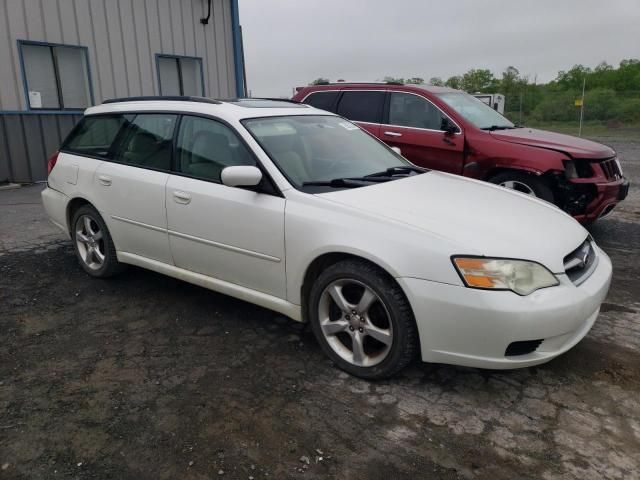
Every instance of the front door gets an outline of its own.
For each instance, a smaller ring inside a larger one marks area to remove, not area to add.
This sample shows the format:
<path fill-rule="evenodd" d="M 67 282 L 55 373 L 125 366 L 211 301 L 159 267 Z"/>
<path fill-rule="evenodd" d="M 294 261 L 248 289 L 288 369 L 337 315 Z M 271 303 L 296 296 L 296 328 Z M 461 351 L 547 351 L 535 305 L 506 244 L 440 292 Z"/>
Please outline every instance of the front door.
<path fill-rule="evenodd" d="M 221 183 L 220 174 L 225 167 L 236 165 L 256 165 L 256 160 L 231 128 L 213 119 L 193 116 L 183 116 L 177 141 L 176 174 L 171 175 L 166 186 L 166 206 L 170 246 L 176 266 L 284 299 L 286 294 L 284 246 L 284 221 L 285 199 L 278 196 L 246 189 L 226 186 Z"/>
<path fill-rule="evenodd" d="M 381 126 L 380 137 L 384 142 L 391 146 L 400 148 L 403 156 L 416 165 L 428 168 L 456 174 L 462 174 L 464 162 L 464 132 L 450 133 L 445 132 L 444 128 L 450 120 L 434 105 L 426 99 L 418 95 L 393 91 L 389 96 L 389 104 L 387 124 Z"/>

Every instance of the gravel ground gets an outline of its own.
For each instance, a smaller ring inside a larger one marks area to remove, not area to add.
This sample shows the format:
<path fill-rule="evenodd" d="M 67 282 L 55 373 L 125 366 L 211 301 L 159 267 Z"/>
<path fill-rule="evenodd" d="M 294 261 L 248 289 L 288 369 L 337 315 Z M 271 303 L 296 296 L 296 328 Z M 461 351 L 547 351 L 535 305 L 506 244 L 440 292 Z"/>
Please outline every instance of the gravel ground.
<path fill-rule="evenodd" d="M 640 190 L 633 188 L 627 202 L 592 228 L 593 235 L 614 261 L 613 285 L 596 325 L 586 338 L 571 351 L 544 366 L 503 372 L 416 363 L 392 380 L 372 383 L 352 378 L 331 366 L 306 328 L 258 307 L 134 267 L 125 274 L 107 281 L 90 280 L 76 263 L 71 246 L 46 222 L 39 200 L 39 186 L 0 192 L 0 478 L 198 479 L 327 478 L 352 479 L 453 478 L 492 479 L 535 478 L 640 479 L 640 283 L 637 257 L 640 253 Z M 640 184 L 640 141 L 613 144 L 621 155 L 625 172 L 635 185 Z"/>

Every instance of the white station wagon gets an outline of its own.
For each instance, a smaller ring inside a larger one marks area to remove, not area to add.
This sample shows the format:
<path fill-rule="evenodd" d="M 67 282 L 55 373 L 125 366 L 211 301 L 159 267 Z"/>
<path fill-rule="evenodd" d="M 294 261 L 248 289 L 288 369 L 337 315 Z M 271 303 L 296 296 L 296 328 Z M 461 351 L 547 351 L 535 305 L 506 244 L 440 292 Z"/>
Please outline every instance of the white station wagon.
<path fill-rule="evenodd" d="M 50 219 L 71 237 L 81 266 L 92 277 L 108 277 L 130 263 L 272 309 L 295 320 L 309 322 L 324 352 L 343 370 L 363 378 L 385 378 L 406 366 L 419 351 L 422 361 L 501 369 L 538 365 L 568 350 L 584 337 L 595 322 L 609 286 L 612 270 L 610 260 L 576 221 L 549 203 L 482 182 L 418 168 L 352 123 L 336 115 L 292 102 L 251 99 L 220 101 L 196 98 L 143 97 L 108 101 L 90 109 L 49 162 L 48 186 L 41 195 Z"/>

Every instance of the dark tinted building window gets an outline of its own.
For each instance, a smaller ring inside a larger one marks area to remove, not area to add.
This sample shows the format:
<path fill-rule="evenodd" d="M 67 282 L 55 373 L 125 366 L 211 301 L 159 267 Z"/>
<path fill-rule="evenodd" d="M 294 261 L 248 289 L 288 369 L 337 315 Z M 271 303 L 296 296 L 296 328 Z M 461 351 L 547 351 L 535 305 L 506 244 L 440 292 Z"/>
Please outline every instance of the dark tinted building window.
<path fill-rule="evenodd" d="M 340 92 L 336 91 L 321 91 L 310 94 L 305 100 L 304 103 L 308 104 L 314 107 L 331 112 L 335 112 L 335 101 Z"/>
<path fill-rule="evenodd" d="M 352 121 L 359 121 L 375 123 L 380 123 L 382 114 L 385 92 L 375 91 L 345 91 L 341 97 L 337 111 L 337 114 L 343 116 Z"/>
<path fill-rule="evenodd" d="M 393 125 L 436 130 L 442 130 L 444 117 L 441 111 L 430 102 L 423 98 L 416 95 L 403 93 L 391 93 L 389 107 L 389 124 Z"/>
<path fill-rule="evenodd" d="M 103 157 L 107 157 L 111 146 L 121 128 L 126 121 L 123 115 L 97 116 L 93 117 L 89 116 L 83 118 L 64 143 L 62 149 L 77 153 Z"/>
<path fill-rule="evenodd" d="M 173 133 L 178 115 L 168 114 L 138 114 L 129 124 L 119 145 L 116 160 L 137 166 L 163 170 L 170 170 L 171 164 Z"/>

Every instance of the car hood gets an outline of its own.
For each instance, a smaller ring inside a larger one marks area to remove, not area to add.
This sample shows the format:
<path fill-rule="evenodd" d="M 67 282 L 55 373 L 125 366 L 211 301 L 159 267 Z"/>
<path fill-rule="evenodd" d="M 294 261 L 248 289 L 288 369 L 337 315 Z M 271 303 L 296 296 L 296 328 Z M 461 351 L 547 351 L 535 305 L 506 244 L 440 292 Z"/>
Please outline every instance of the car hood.
<path fill-rule="evenodd" d="M 451 243 L 451 255 L 464 254 L 532 260 L 544 265 L 555 273 L 564 273 L 563 258 L 584 241 L 588 233 L 578 222 L 551 204 L 514 191 L 475 180 L 439 172 L 432 171 L 427 173 L 371 186 L 318 194 L 322 198 L 374 215 L 406 224 L 429 233 L 424 242 L 433 241 L 438 237 Z"/>
<path fill-rule="evenodd" d="M 562 134 L 529 128 L 518 128 L 509 130 L 498 130 L 489 133 L 495 138 L 507 142 L 543 148 L 564 152 L 574 158 L 589 158 L 598 159 L 607 158 L 615 155 L 615 151 L 604 145 L 595 142 L 580 138 Z"/>

